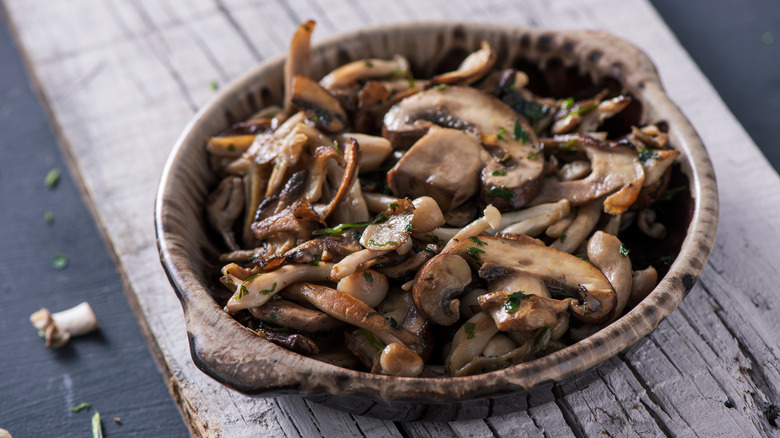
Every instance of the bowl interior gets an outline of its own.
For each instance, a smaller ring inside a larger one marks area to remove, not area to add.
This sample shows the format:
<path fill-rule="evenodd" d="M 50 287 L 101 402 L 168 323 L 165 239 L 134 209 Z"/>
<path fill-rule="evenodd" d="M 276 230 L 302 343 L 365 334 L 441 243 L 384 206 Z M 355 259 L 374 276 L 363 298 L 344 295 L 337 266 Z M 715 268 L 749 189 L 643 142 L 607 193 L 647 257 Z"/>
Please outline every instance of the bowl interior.
<path fill-rule="evenodd" d="M 156 225 L 162 265 L 182 303 L 195 365 L 217 380 L 247 394 L 303 393 L 341 408 L 357 410 L 361 400 L 384 406 L 385 418 L 408 419 L 430 418 L 435 406 L 484 399 L 528 389 L 543 382 L 557 381 L 600 363 L 645 336 L 678 305 L 698 277 L 713 245 L 717 220 L 717 198 L 714 175 L 703 145 L 688 121 L 665 96 L 656 72 L 648 58 L 628 43 L 597 31 L 549 31 L 488 25 L 447 23 L 418 23 L 368 29 L 336 37 L 315 46 L 312 57 L 315 79 L 348 61 L 369 57 L 387 58 L 400 53 L 408 58 L 417 78 L 454 69 L 467 54 L 477 49 L 485 39 L 498 51 L 498 66 L 520 68 L 529 74 L 529 88 L 542 95 L 558 97 L 585 97 L 607 88 L 612 93 L 628 93 L 635 99 L 630 108 L 606 127 L 615 136 L 634 125 L 660 122 L 668 126 L 671 144 L 682 153 L 674 172 L 675 184 L 688 186 L 688 196 L 678 196 L 666 213 L 671 237 L 647 257 L 678 255 L 650 296 L 620 319 L 598 333 L 563 350 L 535 360 L 490 373 L 460 378 L 402 378 L 378 375 L 340 368 L 288 351 L 253 334 L 220 309 L 226 294 L 217 280 L 219 243 L 205 222 L 205 198 L 218 181 L 209 166 L 204 139 L 272 104 L 280 104 L 283 93 L 283 58 L 271 59 L 229 85 L 191 121 L 178 141 L 164 170 L 156 205 Z M 409 415 L 410 409 L 392 410 L 410 402 L 428 404 L 428 412 Z M 485 416 L 487 411 L 479 409 L 438 417 L 444 419 Z"/>

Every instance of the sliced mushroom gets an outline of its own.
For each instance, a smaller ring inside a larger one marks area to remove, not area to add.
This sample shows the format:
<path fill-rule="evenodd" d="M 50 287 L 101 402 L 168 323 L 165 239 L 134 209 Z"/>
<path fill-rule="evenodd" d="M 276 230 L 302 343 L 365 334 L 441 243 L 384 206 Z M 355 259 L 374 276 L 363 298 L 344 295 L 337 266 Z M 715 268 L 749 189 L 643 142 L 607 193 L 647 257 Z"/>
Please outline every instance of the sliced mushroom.
<path fill-rule="evenodd" d="M 340 280 L 337 285 L 337 290 L 354 297 L 362 301 L 370 307 L 375 307 L 384 300 L 389 288 L 389 284 L 386 276 L 381 273 L 371 269 L 368 269 L 362 272 L 356 272 Z"/>
<path fill-rule="evenodd" d="M 501 214 L 496 208 L 489 204 L 484 211 L 484 216 L 475 220 L 470 224 L 457 231 L 453 237 L 449 240 L 442 252 L 446 252 L 462 241 L 472 238 L 481 234 L 490 228 L 493 230 L 498 230 L 501 226 L 503 219 Z"/>
<path fill-rule="evenodd" d="M 282 299 L 272 300 L 260 307 L 249 308 L 249 312 L 256 318 L 263 322 L 272 324 L 283 327 L 306 332 L 317 332 L 333 330 L 343 325 L 343 322 L 329 316 L 321 311 L 309 309 L 292 302 Z"/>
<path fill-rule="evenodd" d="M 618 318 L 622 313 L 628 301 L 632 288 L 632 273 L 631 262 L 626 253 L 622 242 L 615 236 L 598 230 L 589 240 L 587 246 L 587 251 L 588 259 L 605 275 L 612 285 L 616 293 L 617 299 L 614 314 L 611 322 Z"/>
<path fill-rule="evenodd" d="M 209 222 L 213 228 L 219 232 L 228 248 L 232 251 L 239 249 L 233 230 L 234 223 L 237 220 L 244 208 L 244 189 L 241 178 L 237 177 L 226 177 L 209 196 L 207 202 L 207 210 Z"/>
<path fill-rule="evenodd" d="M 372 261 L 393 250 L 378 250 L 364 249 L 350 254 L 334 265 L 330 274 L 330 278 L 334 281 L 339 281 L 344 278 L 367 266 Z"/>
<path fill-rule="evenodd" d="M 451 350 L 445 361 L 445 367 L 449 375 L 455 375 L 457 371 L 463 367 L 473 359 L 480 355 L 490 340 L 498 331 L 491 317 L 484 312 L 481 312 L 476 314 L 463 324 L 457 331 L 453 337 Z"/>
<path fill-rule="evenodd" d="M 292 97 L 293 81 L 294 77 L 299 75 L 306 76 L 311 76 L 311 36 L 316 24 L 314 20 L 308 20 L 300 25 L 293 36 L 284 68 L 285 91 L 284 104 L 286 113 L 291 115 L 292 109 Z"/>
<path fill-rule="evenodd" d="M 551 247 L 560 251 L 571 253 L 577 250 L 590 234 L 598 222 L 602 214 L 601 201 L 597 200 L 579 208 L 572 222 L 558 239 L 551 243 Z"/>
<path fill-rule="evenodd" d="M 482 200 L 483 204 L 494 204 L 500 209 L 518 209 L 528 202 L 539 192 L 544 161 L 535 134 L 528 124 L 511 109 L 494 97 L 472 88 L 451 86 L 443 89 L 431 89 L 407 98 L 389 110 L 384 119 L 383 136 L 390 139 L 396 149 L 405 149 L 422 137 L 433 124 L 459 130 L 466 130 L 478 135 L 500 134 L 493 152 L 496 157 L 483 161 L 481 177 Z M 443 206 L 443 210 L 448 210 L 450 206 Z M 471 175 L 462 175 L 464 179 Z"/>
<path fill-rule="evenodd" d="M 650 205 L 661 197 L 666 190 L 670 179 L 672 166 L 677 157 L 680 155 L 679 151 L 673 150 L 664 150 L 640 149 L 639 154 L 645 174 L 645 180 L 638 199 L 632 207 L 632 209 L 640 210 Z"/>
<path fill-rule="evenodd" d="M 604 212 L 611 214 L 620 214 L 636 201 L 644 181 L 644 171 L 635 151 L 626 146 L 604 143 L 589 137 L 578 135 L 567 135 L 541 141 L 545 148 L 559 148 L 565 145 L 583 150 L 590 160 L 592 172 L 585 178 L 580 180 L 562 182 L 548 178 L 538 195 L 534 200 L 534 205 L 554 201 L 564 198 L 569 200 L 575 207 L 592 201 L 605 195 L 609 195 L 604 202 Z"/>
<path fill-rule="evenodd" d="M 633 308 L 649 295 L 658 283 L 658 274 L 656 270 L 652 265 L 642 270 L 635 271 L 633 277 L 631 293 L 628 300 L 627 306 Z"/>
<path fill-rule="evenodd" d="M 479 191 L 478 173 L 489 156 L 474 137 L 459 130 L 434 126 L 429 129 L 426 135 L 419 139 L 387 174 L 388 185 L 395 195 L 412 197 L 429 196 L 436 200 L 442 211 L 447 211 L 463 203 Z"/>
<path fill-rule="evenodd" d="M 359 146 L 357 142 L 354 138 L 350 138 L 344 145 L 344 150 L 345 166 L 335 195 L 331 201 L 317 210 L 319 217 L 322 222 L 326 221 L 336 210 L 344 200 L 350 198 L 353 193 L 353 186 L 357 178 L 359 158 Z"/>
<path fill-rule="evenodd" d="M 409 65 L 407 60 L 403 56 L 397 55 L 390 60 L 376 59 L 366 59 L 354 61 L 341 66 L 333 70 L 320 80 L 320 85 L 327 89 L 348 86 L 363 80 L 374 79 L 398 77 L 406 77 L 409 72 Z"/>
<path fill-rule="evenodd" d="M 385 160 L 389 157 L 392 152 L 392 145 L 388 140 L 382 137 L 357 133 L 345 133 L 336 136 L 336 141 L 340 144 L 346 144 L 349 138 L 355 138 L 360 147 L 359 171 L 363 173 L 377 170 Z"/>
<path fill-rule="evenodd" d="M 360 250 L 361 248 L 357 240 L 349 233 L 332 236 L 321 236 L 307 241 L 290 250 L 284 254 L 285 261 L 289 263 L 315 263 L 319 261 L 324 261 L 328 262 L 336 260 L 340 260 L 350 254 Z"/>
<path fill-rule="evenodd" d="M 585 112 L 582 116 L 582 120 L 576 130 L 581 133 L 588 133 L 597 130 L 605 120 L 618 114 L 630 104 L 633 100 L 628 96 L 620 95 L 613 98 L 601 101 L 592 111 Z"/>
<path fill-rule="evenodd" d="M 420 339 L 414 334 L 400 327 L 393 327 L 390 322 L 372 308 L 356 298 L 332 288 L 309 283 L 297 283 L 288 287 L 285 291 L 286 296 L 305 300 L 324 312 L 335 318 L 371 332 L 386 344 L 395 343 L 400 343 L 417 351 L 422 351 L 422 345 Z"/>
<path fill-rule="evenodd" d="M 493 67 L 496 61 L 496 55 L 493 49 L 486 41 L 482 41 L 480 49 L 467 56 L 462 62 L 456 71 L 446 73 L 435 76 L 428 81 L 425 88 L 430 88 L 440 84 L 457 85 L 467 85 L 473 83 L 487 74 Z"/>
<path fill-rule="evenodd" d="M 237 277 L 232 277 L 229 273 L 225 274 L 235 286 L 235 292 L 226 305 L 226 310 L 230 313 L 234 313 L 240 310 L 262 306 L 270 300 L 273 296 L 286 287 L 291 284 L 303 281 L 325 281 L 329 279 L 330 272 L 334 265 L 330 263 L 321 262 L 314 265 L 285 265 L 272 271 L 261 273 L 244 280 Z"/>
<path fill-rule="evenodd" d="M 240 157 L 243 153 L 249 149 L 257 135 L 235 135 L 237 136 L 213 137 L 208 141 L 206 149 L 209 153 L 215 156 L 234 158 Z"/>
<path fill-rule="evenodd" d="M 317 128 L 323 129 L 329 132 L 338 132 L 345 128 L 347 121 L 347 117 L 345 112 L 338 100 L 316 82 L 307 76 L 298 75 L 293 78 L 291 100 L 292 104 L 304 111 L 308 119 L 312 121 Z"/>
<path fill-rule="evenodd" d="M 309 337 L 299 333 L 290 333 L 281 328 L 266 325 L 255 330 L 258 335 L 272 342 L 302 354 L 317 354 L 320 350 L 316 343 Z"/>
<path fill-rule="evenodd" d="M 389 278 L 397 279 L 404 278 L 411 274 L 412 275 L 426 262 L 437 253 L 436 249 L 436 245 L 430 244 L 420 251 L 410 251 L 408 256 L 399 263 L 394 264 L 391 266 L 383 266 L 377 269 Z"/>
<path fill-rule="evenodd" d="M 508 233 L 525 234 L 531 236 L 535 236 L 541 233 L 553 224 L 558 222 L 564 217 L 568 216 L 570 212 L 570 204 L 568 200 L 564 199 L 555 203 L 543 204 L 528 208 L 515 212 L 510 212 L 503 215 L 502 218 L 503 225 L 499 231 L 503 233 Z"/>
<path fill-rule="evenodd" d="M 416 304 L 433 321 L 442 325 L 450 325 L 459 319 L 459 302 L 456 298 L 470 282 L 467 277 L 471 273 L 466 270 L 467 260 L 483 268 L 479 270 L 480 275 L 492 279 L 518 272 L 540 278 L 548 287 L 562 290 L 569 295 L 579 295 L 583 303 L 570 302 L 570 311 L 579 319 L 586 322 L 599 323 L 606 321 L 612 316 L 616 303 L 616 294 L 606 277 L 593 265 L 574 256 L 539 244 L 531 239 L 512 240 L 485 236 L 481 236 L 476 240 L 466 240 L 430 260 L 419 272 L 415 280 L 413 292 Z"/>

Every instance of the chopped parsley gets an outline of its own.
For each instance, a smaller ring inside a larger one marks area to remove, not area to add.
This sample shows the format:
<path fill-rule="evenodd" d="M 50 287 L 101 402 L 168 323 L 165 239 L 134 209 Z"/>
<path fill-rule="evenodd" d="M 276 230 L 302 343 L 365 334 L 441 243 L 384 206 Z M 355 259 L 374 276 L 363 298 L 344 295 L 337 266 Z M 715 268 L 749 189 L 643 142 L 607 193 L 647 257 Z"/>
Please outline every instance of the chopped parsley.
<path fill-rule="evenodd" d="M 54 188 L 58 184 L 60 177 L 60 171 L 55 168 L 49 171 L 46 176 L 44 182 L 46 187 L 50 188 Z"/>
<path fill-rule="evenodd" d="M 495 170 L 491 172 L 492 177 L 493 176 L 506 176 L 508 172 L 500 170 Z"/>
<path fill-rule="evenodd" d="M 373 67 L 373 64 L 371 60 L 367 59 L 365 60 L 364 61 L 364 65 L 367 67 Z"/>
<path fill-rule="evenodd" d="M 271 288 L 269 289 L 265 289 L 260 291 L 260 293 L 264 295 L 268 295 L 274 292 L 277 286 L 277 282 L 274 282 Z"/>
<path fill-rule="evenodd" d="M 271 322 L 272 323 L 277 321 L 278 319 L 277 315 L 274 313 L 272 313 L 269 318 L 269 322 Z"/>
<path fill-rule="evenodd" d="M 658 156 L 658 155 L 654 150 L 646 148 L 639 148 L 638 151 L 638 157 L 640 161 L 640 162 L 644 163 L 648 160 L 659 157 Z"/>
<path fill-rule="evenodd" d="M 217 81 L 216 80 L 212 80 L 209 82 L 209 86 L 210 90 L 214 91 L 218 90 L 219 86 Z"/>
<path fill-rule="evenodd" d="M 83 410 L 91 408 L 91 404 L 88 402 L 83 402 L 79 404 L 70 408 L 71 412 L 79 412 Z"/>
<path fill-rule="evenodd" d="M 364 277 L 367 282 L 372 283 L 373 283 L 373 276 L 370 272 L 366 271 L 364 271 L 363 274 Z"/>
<path fill-rule="evenodd" d="M 595 108 L 596 108 L 597 104 L 592 102 L 588 104 L 580 107 L 571 111 L 566 117 L 569 117 L 575 115 L 580 115 L 589 111 Z"/>
<path fill-rule="evenodd" d="M 46 211 L 44 214 L 44 218 L 45 222 L 50 223 L 52 223 L 54 220 L 54 216 L 53 212 L 49 211 Z"/>
<path fill-rule="evenodd" d="M 397 242 L 392 240 L 382 243 L 377 242 L 377 241 L 372 238 L 368 238 L 368 243 L 374 246 L 382 247 L 390 245 L 397 245 Z"/>
<path fill-rule="evenodd" d="M 414 78 L 410 72 L 408 76 L 407 75 L 408 87 L 412 89 L 416 87 L 415 79 Z"/>
<path fill-rule="evenodd" d="M 228 143 L 227 150 L 230 151 L 235 151 L 236 148 L 234 143 L 230 143 L 229 145 Z"/>
<path fill-rule="evenodd" d="M 433 249 L 428 247 L 424 247 L 426 248 L 422 248 L 424 249 L 422 250 L 430 253 L 435 255 L 438 253 Z"/>
<path fill-rule="evenodd" d="M 575 105 L 575 101 L 573 97 L 568 97 L 568 98 L 564 100 L 561 106 L 561 109 L 565 110 L 570 108 Z"/>
<path fill-rule="evenodd" d="M 449 87 L 448 86 L 447 84 L 439 84 L 434 87 L 435 89 L 436 90 L 441 91 Z"/>
<path fill-rule="evenodd" d="M 509 313 L 513 313 L 517 311 L 519 307 L 521 301 L 529 299 L 531 295 L 524 294 L 521 290 L 508 295 L 507 300 L 503 306 L 505 310 Z"/>
<path fill-rule="evenodd" d="M 308 263 L 312 266 L 316 267 L 321 265 L 321 261 L 311 261 L 313 262 Z"/>
<path fill-rule="evenodd" d="M 500 127 L 496 135 L 498 139 L 504 140 L 503 135 L 506 133 L 506 129 L 502 127 Z"/>
<path fill-rule="evenodd" d="M 542 151 L 540 150 L 538 151 L 537 151 L 528 155 L 526 158 L 530 160 L 531 159 L 535 158 L 540 155 Z"/>
<path fill-rule="evenodd" d="M 534 339 L 534 345 L 538 345 L 542 340 L 546 334 L 551 329 L 548 327 L 546 327 L 540 331 Z"/>
<path fill-rule="evenodd" d="M 670 189 L 667 189 L 659 199 L 661 201 L 669 201 L 678 193 L 683 191 L 687 189 L 687 186 L 681 186 L 679 187 L 674 188 Z"/>
<path fill-rule="evenodd" d="M 340 148 L 338 140 L 333 140 L 333 147 L 336 149 L 337 153 L 341 154 L 342 152 Z"/>
<path fill-rule="evenodd" d="M 399 205 L 398 204 L 397 202 L 394 202 L 389 205 L 389 206 L 391 210 L 393 210 L 397 209 Z"/>
<path fill-rule="evenodd" d="M 338 235 L 343 233 L 346 229 L 353 228 L 359 228 L 364 227 L 382 222 L 388 219 L 388 215 L 384 214 L 380 214 L 376 219 L 370 222 L 364 223 L 346 223 L 340 224 L 334 227 L 317 230 L 312 233 L 314 235 Z"/>
<path fill-rule="evenodd" d="M 465 322 L 463 327 L 468 339 L 471 339 L 475 336 L 474 332 L 476 325 L 475 323 L 471 322 Z"/>
<path fill-rule="evenodd" d="M 249 294 L 249 292 L 245 285 L 252 280 L 260 276 L 260 273 L 248 277 L 246 280 L 245 279 L 242 283 L 239 288 L 238 298 L 237 296 L 236 300 L 238 300 Z M 275 288 L 275 283 L 274 286 Z"/>
<path fill-rule="evenodd" d="M 514 193 L 509 190 L 504 186 L 500 187 L 492 187 L 488 192 L 488 196 L 493 197 L 498 197 L 503 198 L 510 202 L 514 202 Z"/>
<path fill-rule="evenodd" d="M 92 434 L 93 438 L 103 438 L 103 433 L 100 415 L 98 411 L 94 411 L 91 421 L 91 426 Z"/>
<path fill-rule="evenodd" d="M 487 244 L 486 242 L 481 240 L 476 236 L 470 236 L 470 239 L 480 246 L 486 246 Z"/>
<path fill-rule="evenodd" d="M 375 348 L 380 351 L 384 349 L 385 345 L 377 339 L 374 335 L 374 334 L 367 330 L 363 329 L 362 330 L 364 336 L 369 343 Z"/>
<path fill-rule="evenodd" d="M 558 147 L 560 148 L 558 149 L 564 150 L 568 150 L 573 148 L 577 141 L 577 139 L 571 139 L 567 141 L 562 145 Z"/>
<path fill-rule="evenodd" d="M 479 260 L 479 254 L 481 253 L 485 253 L 485 251 L 479 248 L 475 247 L 470 247 L 466 250 L 466 254 L 475 260 Z"/>
<path fill-rule="evenodd" d="M 629 250 L 625 245 L 621 243 L 620 250 L 619 248 L 619 252 L 623 257 L 627 257 L 630 251 Z"/>
<path fill-rule="evenodd" d="M 522 126 L 518 121 L 514 121 L 513 138 L 514 140 L 519 141 L 523 143 L 527 143 L 530 137 L 529 133 Z"/>
<path fill-rule="evenodd" d="M 405 227 L 405 231 L 408 233 L 411 233 L 413 228 L 413 225 L 411 221 L 407 223 Z"/>
<path fill-rule="evenodd" d="M 559 239 L 561 243 L 564 243 L 567 237 L 567 235 L 566 234 L 562 234 Z"/>
<path fill-rule="evenodd" d="M 67 267 L 69 262 L 67 255 L 63 253 L 60 253 L 54 256 L 52 263 L 52 267 L 57 270 L 61 270 Z"/>
<path fill-rule="evenodd" d="M 384 319 L 386 319 L 391 327 L 395 329 L 400 329 L 402 328 L 395 318 L 391 317 L 387 317 Z"/>

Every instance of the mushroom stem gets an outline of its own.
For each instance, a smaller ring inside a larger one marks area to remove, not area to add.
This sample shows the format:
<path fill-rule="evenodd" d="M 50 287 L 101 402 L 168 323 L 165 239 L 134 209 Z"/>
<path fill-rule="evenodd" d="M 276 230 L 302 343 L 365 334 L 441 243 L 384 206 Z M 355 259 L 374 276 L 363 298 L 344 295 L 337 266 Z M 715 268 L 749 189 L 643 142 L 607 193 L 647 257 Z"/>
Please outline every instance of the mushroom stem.
<path fill-rule="evenodd" d="M 457 232 L 455 236 L 451 238 L 442 252 L 447 252 L 461 241 L 480 234 L 489 228 L 496 230 L 501 227 L 502 218 L 501 213 L 492 205 L 488 205 L 484 211 L 484 216 L 477 219 Z"/>
<path fill-rule="evenodd" d="M 79 336 L 87 334 L 97 329 L 99 325 L 96 317 L 90 305 L 86 302 L 83 302 L 72 308 L 52 314 L 47 309 L 43 308 L 31 315 L 30 319 L 32 323 L 43 335 L 46 341 L 46 348 L 51 346 L 58 347 L 62 346 L 69 340 L 71 336 Z"/>

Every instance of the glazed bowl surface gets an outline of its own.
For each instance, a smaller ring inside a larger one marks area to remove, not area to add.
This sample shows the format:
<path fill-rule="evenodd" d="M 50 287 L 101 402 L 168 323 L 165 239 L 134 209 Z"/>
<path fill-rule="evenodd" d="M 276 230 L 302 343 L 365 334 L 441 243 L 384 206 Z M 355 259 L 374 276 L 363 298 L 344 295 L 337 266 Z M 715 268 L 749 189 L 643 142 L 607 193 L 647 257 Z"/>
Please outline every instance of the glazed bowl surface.
<path fill-rule="evenodd" d="M 217 281 L 219 244 L 206 222 L 205 200 L 218 181 L 210 168 L 204 140 L 266 106 L 282 103 L 284 56 L 266 61 L 230 84 L 194 117 L 175 144 L 163 173 L 156 200 L 155 221 L 160 260 L 181 303 L 194 362 L 205 374 L 247 395 L 269 396 L 295 393 L 349 412 L 397 420 L 446 420 L 483 418 L 524 408 L 526 390 L 544 383 L 556 382 L 597 365 L 634 344 L 650 332 L 677 307 L 696 282 L 713 246 L 717 226 L 718 204 L 715 176 L 707 152 L 693 127 L 664 92 L 657 73 L 648 57 L 629 43 L 599 31 L 553 31 L 488 24 L 433 22 L 392 25 L 365 29 L 333 37 L 312 47 L 315 80 L 345 62 L 369 57 L 389 58 L 398 53 L 408 58 L 417 78 L 455 69 L 460 61 L 485 39 L 497 50 L 497 67 L 514 67 L 528 72 L 531 86 L 541 95 L 561 97 L 608 88 L 629 94 L 636 100 L 622 124 L 666 123 L 672 146 L 681 152 L 672 182 L 688 186 L 690 196 L 681 196 L 671 207 L 666 248 L 679 254 L 651 294 L 643 301 L 605 329 L 562 350 L 527 362 L 484 374 L 453 378 L 408 378 L 373 374 L 341 368 L 294 353 L 263 339 L 225 313 L 213 297 L 220 285 Z"/>

